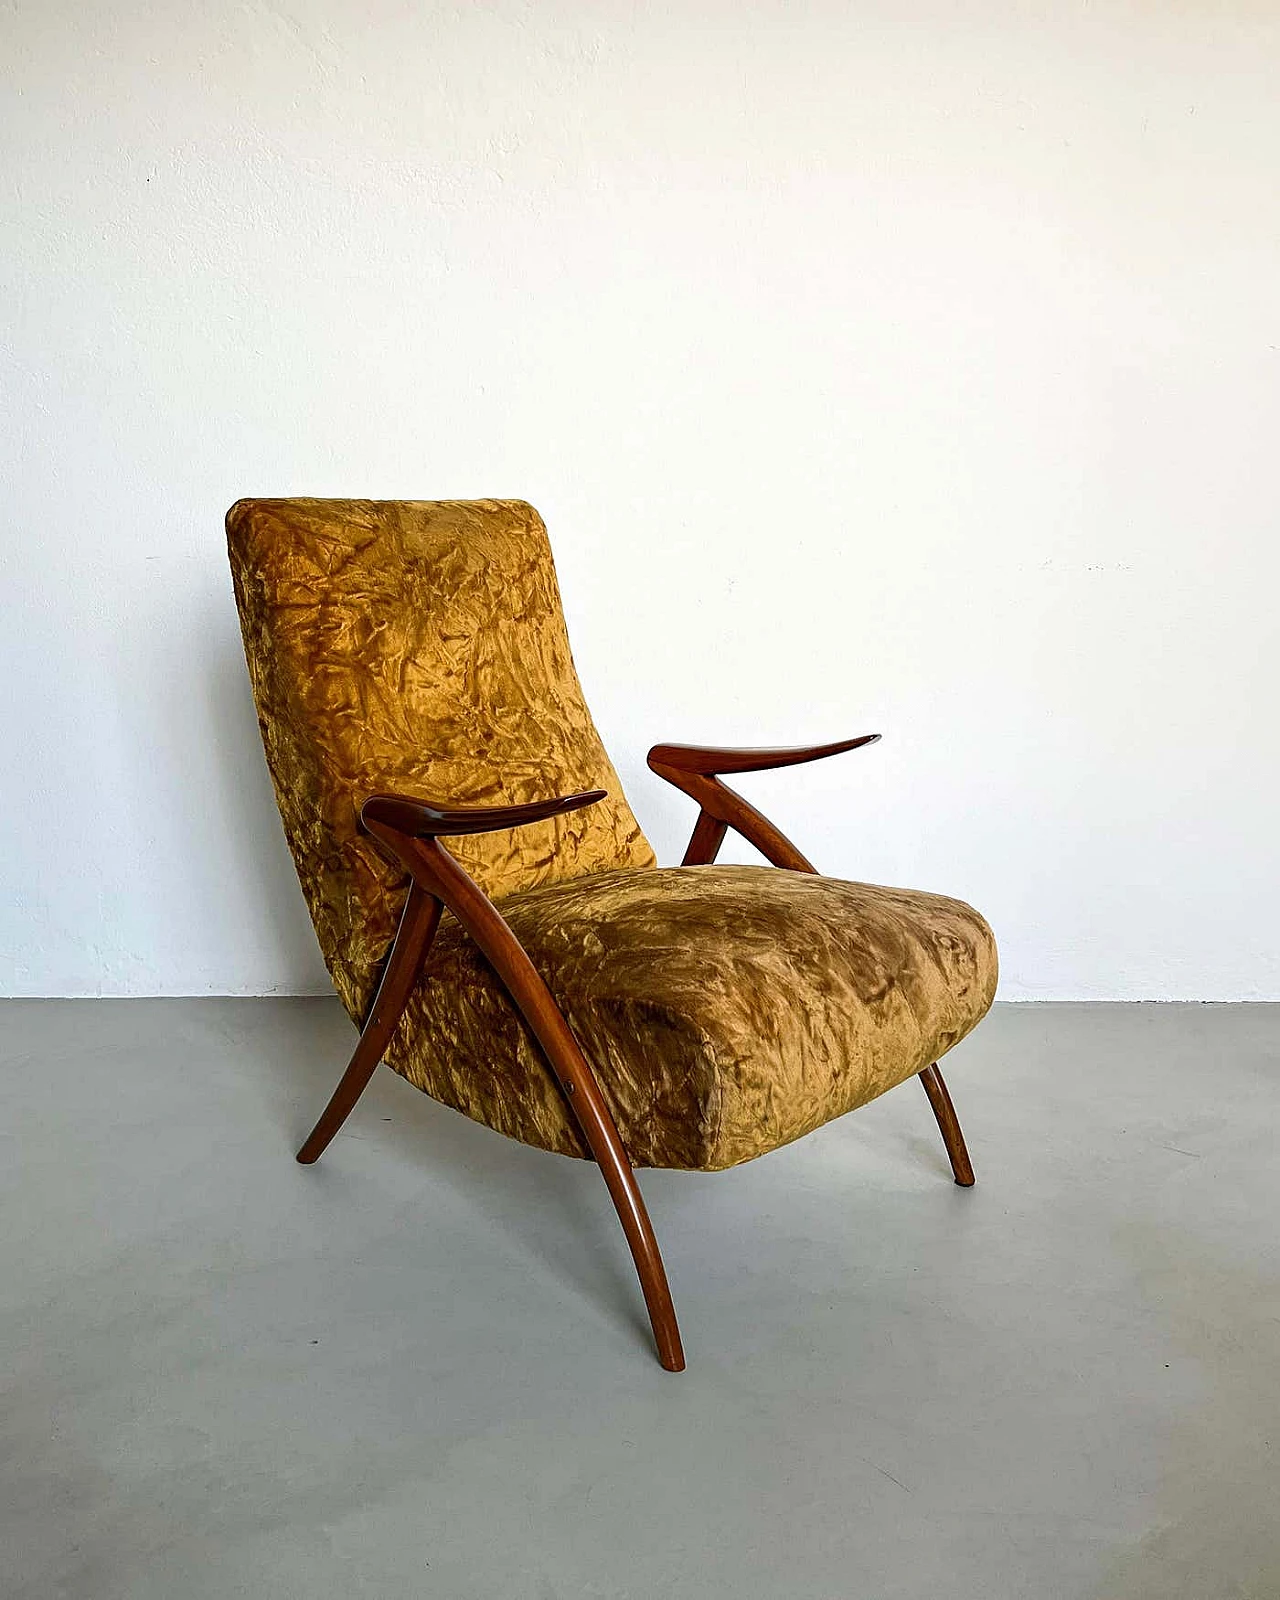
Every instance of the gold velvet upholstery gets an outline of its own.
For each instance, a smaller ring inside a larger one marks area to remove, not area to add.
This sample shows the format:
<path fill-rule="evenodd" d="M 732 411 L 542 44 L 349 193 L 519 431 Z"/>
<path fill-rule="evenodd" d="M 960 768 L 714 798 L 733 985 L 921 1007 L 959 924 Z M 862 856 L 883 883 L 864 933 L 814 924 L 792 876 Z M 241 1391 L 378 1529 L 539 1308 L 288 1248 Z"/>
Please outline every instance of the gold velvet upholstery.
<path fill-rule="evenodd" d="M 995 950 L 985 922 L 964 903 L 936 896 L 856 884 L 763 866 L 717 865 L 595 875 L 527 891 L 502 901 L 499 908 L 555 994 L 596 1072 L 634 1165 L 708 1169 L 728 1168 L 797 1138 L 921 1071 L 968 1032 L 989 1006 L 996 982 Z M 561 1093 L 486 963 L 455 923 L 439 939 L 388 1062 L 427 1092 L 524 1142 L 570 1154 L 587 1153 Z M 495 1062 L 502 1062 L 503 1095 L 493 1095 Z"/>
<path fill-rule="evenodd" d="M 373 792 L 400 792 L 456 806 L 509 804 L 594 788 L 606 789 L 610 798 L 582 811 L 507 832 L 452 840 L 449 849 L 491 898 L 546 882 L 622 867 L 654 867 L 656 859 L 633 816 L 586 707 L 571 656 L 546 529 L 535 509 L 521 502 L 378 502 L 293 499 L 239 501 L 227 515 L 229 549 L 245 647 L 268 762 L 287 836 L 330 976 L 352 1017 L 362 1015 L 376 968 L 393 938 L 406 886 L 357 828 L 359 805 Z"/>
<path fill-rule="evenodd" d="M 505 916 L 556 997 L 592 1064 L 634 1164 L 711 1169 L 731 1166 L 794 1139 L 921 1071 L 964 1036 L 989 1009 L 996 983 L 996 949 L 985 921 L 961 901 L 766 868 L 727 866 L 658 869 L 588 714 L 570 654 L 545 527 L 523 502 L 409 502 L 241 500 L 226 519 L 236 594 L 266 753 L 291 849 L 333 983 L 354 1019 L 365 1014 L 405 896 L 405 881 L 356 830 L 359 806 L 371 793 L 393 791 L 452 806 L 516 803 L 598 786 L 609 794 L 600 804 L 530 827 L 445 842 Z M 385 1060 L 435 1098 L 518 1140 L 572 1155 L 586 1151 L 562 1094 L 484 957 L 448 916 Z"/>

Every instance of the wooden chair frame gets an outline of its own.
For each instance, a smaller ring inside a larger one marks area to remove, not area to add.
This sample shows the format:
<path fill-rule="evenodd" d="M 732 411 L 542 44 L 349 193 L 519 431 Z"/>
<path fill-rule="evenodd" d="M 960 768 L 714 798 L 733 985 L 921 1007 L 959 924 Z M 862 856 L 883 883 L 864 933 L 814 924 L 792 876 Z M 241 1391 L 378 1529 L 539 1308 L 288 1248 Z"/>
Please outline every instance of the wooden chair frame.
<path fill-rule="evenodd" d="M 418 979 L 446 906 L 490 962 L 549 1063 L 606 1183 L 632 1254 L 648 1310 L 660 1362 L 667 1371 L 683 1371 L 685 1360 L 665 1267 L 636 1178 L 595 1075 L 550 990 L 500 912 L 441 842 L 441 838 L 496 831 L 535 822 L 598 802 L 606 791 L 596 790 L 537 802 L 498 808 L 444 808 L 399 795 L 374 795 L 360 809 L 363 828 L 409 875 L 410 887 L 397 933 L 352 1058 L 327 1107 L 296 1157 L 304 1165 L 316 1161 L 350 1114 L 382 1058 Z M 778 868 L 811 873 L 817 870 L 763 814 L 719 779 L 722 774 L 761 771 L 805 763 L 873 743 L 881 736 L 873 734 L 822 746 L 768 750 L 720 749 L 670 744 L 654 745 L 647 760 L 651 769 L 695 800 L 700 808 L 682 866 L 711 864 L 731 826 Z M 936 1118 L 957 1184 L 970 1187 L 975 1180 L 956 1112 L 936 1063 L 919 1073 Z"/>

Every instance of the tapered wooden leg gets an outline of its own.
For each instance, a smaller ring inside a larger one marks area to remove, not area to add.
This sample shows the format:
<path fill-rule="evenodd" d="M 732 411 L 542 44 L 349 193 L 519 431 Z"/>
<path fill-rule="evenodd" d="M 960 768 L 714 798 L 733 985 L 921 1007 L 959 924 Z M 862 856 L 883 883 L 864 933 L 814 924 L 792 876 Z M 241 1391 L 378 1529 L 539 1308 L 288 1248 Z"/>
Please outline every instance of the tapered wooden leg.
<path fill-rule="evenodd" d="M 661 1365 L 672 1373 L 684 1370 L 685 1359 L 670 1289 L 656 1237 L 632 1168 L 605 1100 L 574 1036 L 542 979 L 519 945 L 500 951 L 479 941 L 500 972 L 511 996 L 540 1044 L 566 1094 L 587 1143 L 601 1171 L 631 1251 L 646 1304 Z"/>
<path fill-rule="evenodd" d="M 685 1360 L 669 1285 L 652 1225 L 628 1157 L 595 1076 L 553 995 L 500 913 L 438 841 L 418 839 L 410 850 L 400 841 L 416 877 L 425 877 L 490 961 L 544 1053 L 565 1094 L 587 1144 L 602 1173 L 632 1254 L 649 1315 L 661 1365 L 670 1372 L 683 1371 Z"/>
<path fill-rule="evenodd" d="M 359 1040 L 348 1067 L 323 1114 L 295 1158 L 304 1165 L 315 1162 L 344 1123 L 376 1069 L 407 1004 L 440 919 L 441 902 L 413 882 L 404 907 L 397 935 Z"/>
<path fill-rule="evenodd" d="M 950 1160 L 956 1184 L 967 1188 L 976 1182 L 961 1128 L 945 1083 L 937 1065 L 933 1064 L 919 1074 L 933 1110 Z"/>

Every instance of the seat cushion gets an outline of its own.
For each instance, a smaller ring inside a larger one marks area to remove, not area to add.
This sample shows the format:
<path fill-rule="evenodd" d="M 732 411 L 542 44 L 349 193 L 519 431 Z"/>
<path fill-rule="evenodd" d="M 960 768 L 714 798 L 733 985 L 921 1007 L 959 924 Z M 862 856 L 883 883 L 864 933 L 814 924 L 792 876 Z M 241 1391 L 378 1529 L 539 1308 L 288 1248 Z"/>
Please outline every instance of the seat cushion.
<path fill-rule="evenodd" d="M 727 1168 L 773 1149 L 872 1099 L 934 1062 L 972 1029 L 992 1004 L 998 963 L 992 933 L 978 912 L 952 898 L 761 867 L 727 865 L 609 872 L 541 887 L 506 898 L 499 907 L 565 1012 L 598 1078 L 635 1165 L 708 1170 Z M 486 960 L 459 926 L 446 916 L 421 981 L 386 1058 L 397 1071 L 439 1100 L 522 1142 L 576 1156 L 587 1153 L 564 1097 Z"/>

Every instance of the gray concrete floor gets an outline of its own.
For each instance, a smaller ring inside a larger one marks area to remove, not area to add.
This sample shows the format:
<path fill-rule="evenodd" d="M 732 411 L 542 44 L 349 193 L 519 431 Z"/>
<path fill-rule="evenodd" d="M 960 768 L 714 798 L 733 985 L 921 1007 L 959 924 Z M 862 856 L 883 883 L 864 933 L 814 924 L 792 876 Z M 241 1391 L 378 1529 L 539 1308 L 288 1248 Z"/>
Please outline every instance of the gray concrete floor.
<path fill-rule="evenodd" d="M 788 1600 L 1208 1600 L 1280 1597 L 1280 1174 L 1280 1007 L 1001 1007 L 947 1065 L 980 1178 L 973 1192 L 952 1187 L 924 1095 L 912 1083 L 792 1148 L 726 1175 L 645 1174 L 642 1180 L 677 1294 L 690 1370 L 670 1377 L 653 1360 L 629 1262 L 599 1178 L 588 1166 L 522 1149 L 434 1105 L 384 1070 L 320 1166 L 301 1170 L 290 1156 L 339 1074 L 353 1035 L 332 1001 L 9 1002 L 0 1008 L 2 1430 L 0 1441 L 0 1592 L 9 1597 L 157 1600 L 436 1596 L 459 1600 L 784 1597 Z"/>

